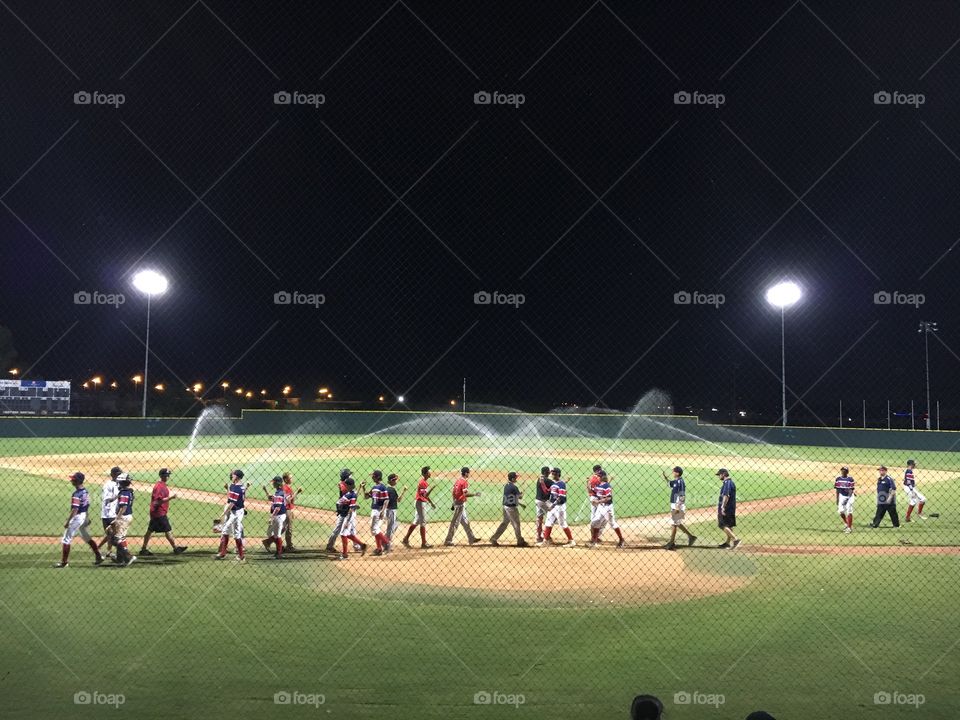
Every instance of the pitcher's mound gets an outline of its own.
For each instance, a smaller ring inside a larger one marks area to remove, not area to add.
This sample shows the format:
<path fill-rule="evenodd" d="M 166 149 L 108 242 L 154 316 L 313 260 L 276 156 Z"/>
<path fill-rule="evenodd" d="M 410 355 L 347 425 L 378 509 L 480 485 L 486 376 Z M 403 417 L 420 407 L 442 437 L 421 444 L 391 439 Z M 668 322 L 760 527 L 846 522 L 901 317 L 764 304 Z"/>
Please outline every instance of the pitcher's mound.
<path fill-rule="evenodd" d="M 451 589 L 482 592 L 544 601 L 561 599 L 619 604 L 663 603 L 731 592 L 747 585 L 753 579 L 748 575 L 722 575 L 688 569 L 684 560 L 685 552 L 643 548 L 615 549 L 609 546 L 592 549 L 584 546 L 569 548 L 554 546 L 519 548 L 511 546 L 492 547 L 487 545 L 439 547 L 430 550 L 406 549 L 398 545 L 392 554 L 381 557 L 351 555 L 347 561 L 338 563 L 335 570 L 349 576 L 353 584 L 372 591 L 388 591 L 392 589 Z M 686 552 L 712 552 L 695 549 Z"/>

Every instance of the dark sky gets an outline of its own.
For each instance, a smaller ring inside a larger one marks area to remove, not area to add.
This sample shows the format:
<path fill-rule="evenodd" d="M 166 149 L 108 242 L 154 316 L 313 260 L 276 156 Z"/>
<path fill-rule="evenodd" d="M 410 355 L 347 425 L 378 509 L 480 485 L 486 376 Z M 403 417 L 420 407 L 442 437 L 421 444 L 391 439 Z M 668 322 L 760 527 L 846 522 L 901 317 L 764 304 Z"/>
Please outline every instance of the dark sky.
<path fill-rule="evenodd" d="M 740 404 L 776 417 L 779 401 L 779 316 L 762 298 L 768 282 L 787 276 L 802 284 L 806 297 L 786 313 L 788 384 L 819 415 L 845 403 L 921 400 L 923 384 L 922 318 L 942 323 L 930 347 L 935 399 L 957 406 L 957 253 L 949 251 L 960 236 L 960 47 L 960 6 L 953 2 L 701 2 L 397 3 L 9 2 L 0 11 L 0 160 L 1 324 L 11 328 L 20 360 L 35 377 L 83 379 L 94 371 L 126 379 L 142 364 L 145 303 L 129 286 L 131 268 L 156 267 L 170 275 L 172 292 L 154 302 L 151 330 L 158 377 L 276 386 L 329 384 L 343 398 L 366 399 L 391 390 L 423 402 L 453 398 L 467 375 L 472 399 L 532 408 L 572 401 L 627 407 L 652 386 L 671 391 L 676 404 L 731 406 L 735 383 Z M 521 308 L 474 304 L 474 293 L 485 290 L 525 294 Z M 78 291 L 127 294 L 120 309 L 74 304 Z M 273 93 L 294 90 L 326 96 L 321 107 L 273 104 Z M 323 293 L 323 307 L 275 305 L 275 292 Z M 874 292 L 923 293 L 922 307 L 874 304 Z M 725 294 L 722 307 L 676 305 L 679 291 Z M 74 104 L 74 92 L 123 93 L 119 107 Z M 476 105 L 475 92 L 523 93 L 523 105 Z M 674 104 L 679 91 L 724 94 L 722 106 Z M 875 104 L 879 91 L 925 95 L 921 106 Z"/>

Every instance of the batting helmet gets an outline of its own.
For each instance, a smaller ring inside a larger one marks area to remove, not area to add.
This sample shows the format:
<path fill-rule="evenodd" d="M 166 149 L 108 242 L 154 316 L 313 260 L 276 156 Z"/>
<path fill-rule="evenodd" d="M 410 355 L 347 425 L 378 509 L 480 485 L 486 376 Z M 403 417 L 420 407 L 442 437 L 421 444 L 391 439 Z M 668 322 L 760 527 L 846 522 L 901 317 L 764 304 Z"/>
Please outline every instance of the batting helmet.
<path fill-rule="evenodd" d="M 915 460 L 911 459 L 909 459 L 906 461 L 906 465 L 911 467 L 916 465 Z"/>
<path fill-rule="evenodd" d="M 558 467 L 554 467 L 551 471 L 551 473 L 555 475 L 556 477 L 560 477 L 561 475 L 561 469 Z"/>
<path fill-rule="evenodd" d="M 67 477 L 73 482 L 78 483 L 82 483 L 85 479 L 85 475 L 81 472 L 75 472 Z"/>
<path fill-rule="evenodd" d="M 350 470 L 346 468 L 341 469 L 339 476 L 342 481 L 346 481 L 352 474 Z"/>
<path fill-rule="evenodd" d="M 509 481 L 513 481 L 517 479 L 518 476 L 516 472 L 510 471 L 507 476 Z"/>
<path fill-rule="evenodd" d="M 283 478 L 280 476 L 275 476 L 272 480 L 273 484 L 278 487 L 282 485 L 283 483 Z"/>
<path fill-rule="evenodd" d="M 382 479 L 382 471 L 380 470 L 374 470 L 371 474 L 371 478 L 372 478 L 378 481 Z"/>

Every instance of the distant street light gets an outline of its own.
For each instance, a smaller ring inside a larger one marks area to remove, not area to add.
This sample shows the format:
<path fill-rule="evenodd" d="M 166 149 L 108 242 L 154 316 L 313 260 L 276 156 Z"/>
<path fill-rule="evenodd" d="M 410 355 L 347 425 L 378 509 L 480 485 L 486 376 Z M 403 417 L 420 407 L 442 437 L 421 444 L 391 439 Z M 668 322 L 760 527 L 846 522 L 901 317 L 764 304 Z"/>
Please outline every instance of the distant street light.
<path fill-rule="evenodd" d="M 153 270 L 142 270 L 133 277 L 133 284 L 136 289 L 147 296 L 147 313 L 146 326 L 144 371 L 143 375 L 144 387 L 142 403 L 142 417 L 146 418 L 149 353 L 150 315 L 151 300 L 152 296 L 164 294 L 168 288 L 168 281 L 165 276 Z"/>
<path fill-rule="evenodd" d="M 243 389 L 239 387 L 237 389 L 236 387 L 235 393 L 239 396 L 243 394 Z"/>
<path fill-rule="evenodd" d="M 785 374 L 785 309 L 795 304 L 800 298 L 802 294 L 801 287 L 792 281 L 784 281 L 769 288 L 766 293 L 766 300 L 772 305 L 779 308 L 781 312 L 781 362 L 782 398 L 782 426 L 786 428 L 787 422 L 786 387 Z"/>
<path fill-rule="evenodd" d="M 925 425 L 927 430 L 931 430 L 931 411 L 930 388 L 929 343 L 928 342 L 929 334 L 938 331 L 937 322 L 920 321 L 918 332 L 924 333 L 925 355 L 926 381 L 926 400 L 927 408 Z"/>
<path fill-rule="evenodd" d="M 19 375 L 20 373 L 19 369 L 17 368 L 12 368 L 8 370 L 9 374 L 15 377 Z"/>
<path fill-rule="evenodd" d="M 198 394 L 202 391 L 203 387 L 203 383 L 197 382 L 192 387 L 192 391 L 196 394 Z"/>
<path fill-rule="evenodd" d="M 403 403 L 405 401 L 405 397 L 402 395 L 401 395 L 397 397 L 399 403 Z"/>
<path fill-rule="evenodd" d="M 289 385 L 287 385 L 282 388 L 282 394 L 285 396 L 289 396 L 292 391 L 292 387 Z"/>
<path fill-rule="evenodd" d="M 159 383 L 154 386 L 155 391 L 162 392 L 165 390 L 165 386 L 163 383 Z"/>
<path fill-rule="evenodd" d="M 94 385 L 94 389 L 99 389 L 99 387 L 102 382 L 102 378 L 100 376 L 96 376 L 92 378 L 90 382 Z"/>

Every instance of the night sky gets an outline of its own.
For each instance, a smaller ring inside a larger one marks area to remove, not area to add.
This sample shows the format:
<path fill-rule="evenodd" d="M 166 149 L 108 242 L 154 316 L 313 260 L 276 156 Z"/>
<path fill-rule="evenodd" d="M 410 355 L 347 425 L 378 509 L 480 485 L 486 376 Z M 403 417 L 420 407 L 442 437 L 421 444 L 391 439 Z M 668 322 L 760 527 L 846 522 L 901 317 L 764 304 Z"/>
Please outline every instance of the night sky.
<path fill-rule="evenodd" d="M 94 372 L 126 381 L 142 364 L 146 303 L 129 285 L 132 270 L 151 266 L 170 275 L 171 292 L 151 304 L 155 378 L 172 383 L 220 380 L 267 387 L 329 385 L 344 400 L 405 392 L 416 407 L 455 398 L 466 375 L 472 400 L 536 409 L 570 402 L 628 408 L 652 386 L 670 391 L 676 407 L 746 407 L 773 422 L 779 409 L 780 317 L 763 299 L 766 285 L 786 276 L 800 283 L 806 295 L 786 313 L 787 378 L 799 416 L 835 419 L 837 402 L 907 405 L 922 401 L 924 357 L 919 320 L 941 323 L 930 349 L 934 397 L 956 416 L 960 335 L 957 323 L 960 216 L 960 33 L 960 5 L 949 2 L 701 2 L 396 3 L 44 2 L 5 0 L 0 9 L 0 199 L 0 238 L 5 266 L 0 291 L 0 324 L 11 329 L 19 366 L 35 377 L 81 381 Z M 80 291 L 126 294 L 120 308 L 74 304 Z M 75 92 L 123 93 L 122 106 L 74 104 Z M 322 307 L 274 304 L 282 291 L 324 294 Z M 519 307 L 474 304 L 479 291 L 524 294 Z M 924 294 L 923 306 L 874 304 L 879 291 Z M 323 105 L 277 105 L 274 92 L 323 93 Z M 674 104 L 675 92 L 723 93 L 723 105 Z M 721 306 L 675 304 L 680 291 L 725 295 Z M 475 104 L 480 91 L 524 95 L 522 106 Z M 882 91 L 924 96 L 921 105 L 875 103 Z"/>

